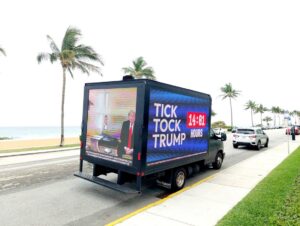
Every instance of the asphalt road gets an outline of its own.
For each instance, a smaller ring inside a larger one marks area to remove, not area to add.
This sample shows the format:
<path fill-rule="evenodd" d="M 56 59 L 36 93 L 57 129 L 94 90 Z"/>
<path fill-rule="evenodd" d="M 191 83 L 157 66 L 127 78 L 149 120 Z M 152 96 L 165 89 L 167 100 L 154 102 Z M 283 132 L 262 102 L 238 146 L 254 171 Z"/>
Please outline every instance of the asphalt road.
<path fill-rule="evenodd" d="M 153 184 L 145 184 L 142 195 L 129 195 L 117 192 L 75 177 L 74 178 L 73 173 L 78 170 L 78 158 L 79 150 L 74 151 L 66 151 L 62 153 L 40 154 L 32 156 L 21 156 L 5 158 L 0 158 L 0 225 L 103 225 L 168 195 L 168 191 Z M 264 148 L 259 151 L 244 149 L 246 148 L 233 149 L 232 144 L 231 134 L 228 134 L 228 139 L 225 143 L 226 158 L 223 164 L 222 170 L 231 166 L 252 156 L 268 150 Z M 287 141 L 287 137 L 283 130 L 269 130 L 265 132 L 270 136 L 269 149 Z M 207 169 L 187 180 L 187 186 L 218 172 L 212 169 Z M 84 169 L 89 172 L 92 167 L 88 164 L 84 164 Z M 112 181 L 117 178 L 113 175 L 108 175 Z"/>

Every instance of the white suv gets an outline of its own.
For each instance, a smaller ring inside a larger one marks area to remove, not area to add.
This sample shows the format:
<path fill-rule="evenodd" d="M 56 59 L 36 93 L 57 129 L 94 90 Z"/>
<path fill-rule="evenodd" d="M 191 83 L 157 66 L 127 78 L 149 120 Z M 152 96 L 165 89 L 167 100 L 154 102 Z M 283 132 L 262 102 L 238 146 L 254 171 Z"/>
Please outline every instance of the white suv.
<path fill-rule="evenodd" d="M 251 147 L 255 147 L 258 151 L 262 147 L 268 147 L 269 139 L 267 135 L 265 133 L 261 128 L 251 127 L 247 128 L 238 128 L 235 134 L 233 134 L 233 147 L 236 148 L 240 145 Z"/>

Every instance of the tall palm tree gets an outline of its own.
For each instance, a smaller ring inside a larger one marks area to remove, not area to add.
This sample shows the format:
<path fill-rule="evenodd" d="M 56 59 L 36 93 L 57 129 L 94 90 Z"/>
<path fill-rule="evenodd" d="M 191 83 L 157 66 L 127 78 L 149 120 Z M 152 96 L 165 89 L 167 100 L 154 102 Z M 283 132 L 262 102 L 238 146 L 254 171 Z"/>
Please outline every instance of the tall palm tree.
<path fill-rule="evenodd" d="M 280 113 L 280 111 L 279 107 L 273 106 L 271 109 L 271 111 L 274 115 L 274 128 L 276 125 L 276 115 Z"/>
<path fill-rule="evenodd" d="M 297 111 L 296 114 L 298 118 L 298 125 L 300 122 L 300 111 Z"/>
<path fill-rule="evenodd" d="M 285 110 L 281 108 L 279 108 L 279 115 L 278 113 L 279 119 L 279 123 L 280 125 L 280 120 L 281 120 L 280 116 L 284 116 L 285 113 L 289 113 L 289 111 L 287 110 Z M 282 121 L 281 124 L 283 124 L 284 119 L 282 117 Z"/>
<path fill-rule="evenodd" d="M 251 111 L 251 118 L 252 126 L 254 126 L 253 119 L 253 111 L 255 111 L 256 107 L 256 103 L 253 101 L 249 100 L 246 104 L 245 106 L 245 110 L 246 110 L 250 109 Z"/>
<path fill-rule="evenodd" d="M 226 83 L 224 87 L 221 87 L 221 91 L 222 93 L 221 95 L 223 100 L 227 98 L 229 98 L 231 114 L 231 128 L 233 128 L 233 118 L 232 107 L 232 103 L 231 99 L 235 99 L 239 94 L 240 96 L 240 91 L 233 89 L 232 84 L 230 83 L 227 84 Z"/>
<path fill-rule="evenodd" d="M 137 79 L 139 79 L 143 78 L 155 80 L 156 78 L 154 75 L 154 71 L 152 67 L 145 67 L 147 66 L 147 62 L 142 58 L 144 57 L 138 57 L 137 59 L 132 62 L 133 63 L 133 67 L 126 67 L 122 68 L 122 69 L 125 74 L 129 74 L 133 76 Z"/>
<path fill-rule="evenodd" d="M 0 51 L 5 57 L 6 55 L 6 53 L 4 49 L 0 47 Z"/>
<path fill-rule="evenodd" d="M 296 119 L 298 115 L 298 111 L 296 110 L 295 109 L 292 113 L 292 114 L 294 117 L 294 124 L 297 124 Z"/>
<path fill-rule="evenodd" d="M 262 122 L 262 114 L 266 111 L 268 111 L 268 109 L 261 104 L 257 105 L 257 106 L 255 110 L 255 113 L 260 113 L 261 117 L 261 127 L 263 125 Z"/>
<path fill-rule="evenodd" d="M 62 78 L 63 80 L 62 91 L 61 114 L 61 135 L 60 146 L 64 146 L 64 112 L 65 94 L 66 78 L 66 74 L 68 71 L 73 79 L 73 69 L 79 69 L 83 73 L 89 75 L 90 71 L 93 72 L 100 73 L 101 74 L 100 67 L 95 65 L 89 62 L 95 62 L 99 63 L 103 66 L 103 62 L 100 56 L 94 51 L 92 47 L 81 44 L 78 44 L 79 39 L 81 36 L 81 31 L 78 29 L 70 26 L 67 30 L 63 39 L 61 49 L 59 49 L 57 45 L 49 35 L 46 36 L 50 44 L 51 53 L 40 53 L 37 57 L 38 64 L 43 61 L 48 60 L 52 63 L 59 61 L 62 68 L 63 74 Z"/>

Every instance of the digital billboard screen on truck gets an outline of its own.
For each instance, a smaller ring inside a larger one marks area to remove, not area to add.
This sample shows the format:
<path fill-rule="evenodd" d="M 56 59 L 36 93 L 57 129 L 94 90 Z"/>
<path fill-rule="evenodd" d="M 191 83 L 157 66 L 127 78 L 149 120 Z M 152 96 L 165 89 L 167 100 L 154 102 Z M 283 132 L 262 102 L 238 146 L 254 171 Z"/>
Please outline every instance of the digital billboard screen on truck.
<path fill-rule="evenodd" d="M 167 91 L 162 89 L 152 88 L 150 90 L 149 113 L 147 151 L 147 165 L 150 166 L 179 159 L 204 154 L 208 152 L 209 128 L 210 98 L 206 97 L 186 95 Z"/>
<path fill-rule="evenodd" d="M 133 132 L 135 128 L 135 117 L 137 97 L 137 88 L 113 88 L 109 89 L 90 89 L 88 95 L 88 113 L 87 124 L 86 145 L 85 149 L 86 155 L 126 165 L 132 165 L 132 158 L 134 143 L 134 139 Z"/>

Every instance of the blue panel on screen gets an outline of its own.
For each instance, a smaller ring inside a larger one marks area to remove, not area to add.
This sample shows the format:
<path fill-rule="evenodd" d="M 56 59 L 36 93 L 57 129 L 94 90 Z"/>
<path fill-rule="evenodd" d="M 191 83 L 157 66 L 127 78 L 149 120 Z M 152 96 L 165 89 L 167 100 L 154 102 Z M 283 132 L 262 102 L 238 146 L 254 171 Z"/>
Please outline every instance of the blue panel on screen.
<path fill-rule="evenodd" d="M 147 165 L 154 165 L 163 162 L 170 161 L 181 158 L 203 154 L 208 151 L 209 124 L 210 104 L 210 99 L 208 98 L 185 95 L 158 89 L 151 89 L 150 94 L 148 132 L 147 153 Z"/>

